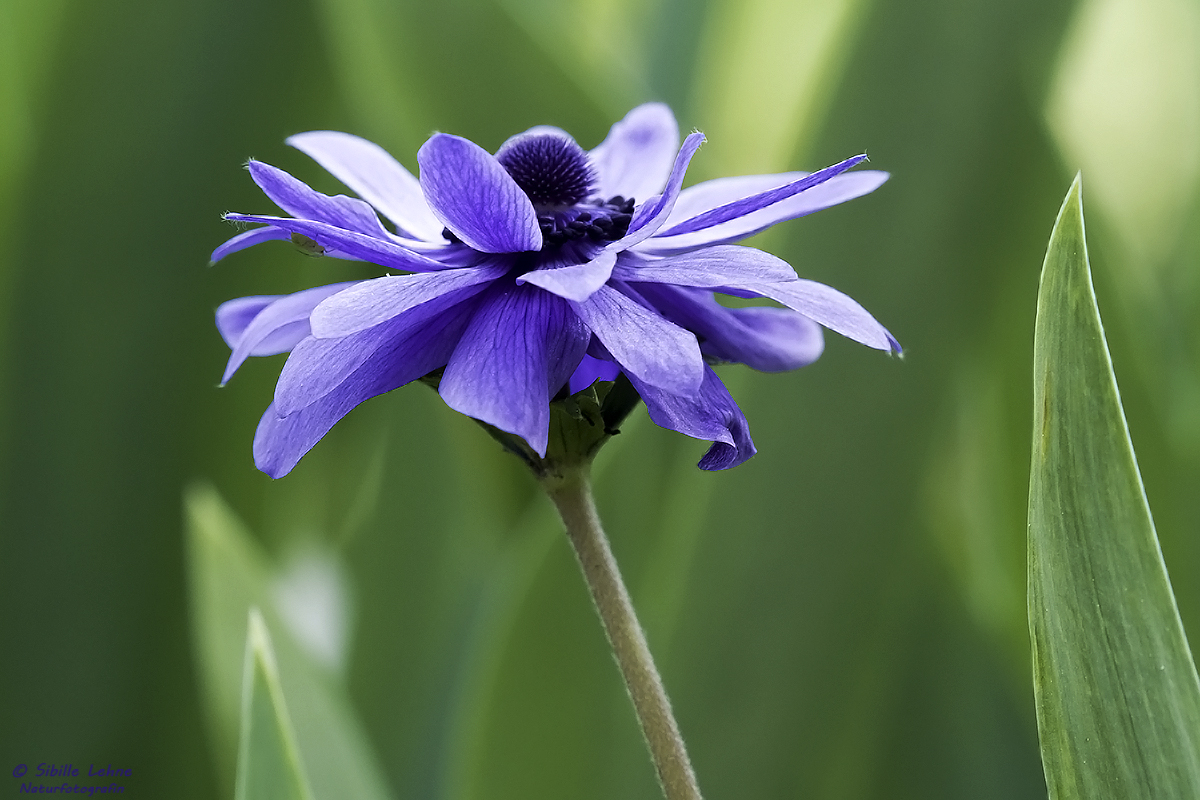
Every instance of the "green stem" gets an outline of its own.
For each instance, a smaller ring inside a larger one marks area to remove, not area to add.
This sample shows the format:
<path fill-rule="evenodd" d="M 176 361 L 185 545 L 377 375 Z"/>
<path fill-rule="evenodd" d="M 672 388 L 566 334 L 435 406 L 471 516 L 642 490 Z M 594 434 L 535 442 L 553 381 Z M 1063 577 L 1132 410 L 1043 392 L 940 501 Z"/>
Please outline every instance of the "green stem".
<path fill-rule="evenodd" d="M 560 513 L 629 693 L 661 785 L 667 800 L 701 800 L 700 792 L 666 693 L 596 512 L 586 466 L 581 466 L 542 483 Z"/>

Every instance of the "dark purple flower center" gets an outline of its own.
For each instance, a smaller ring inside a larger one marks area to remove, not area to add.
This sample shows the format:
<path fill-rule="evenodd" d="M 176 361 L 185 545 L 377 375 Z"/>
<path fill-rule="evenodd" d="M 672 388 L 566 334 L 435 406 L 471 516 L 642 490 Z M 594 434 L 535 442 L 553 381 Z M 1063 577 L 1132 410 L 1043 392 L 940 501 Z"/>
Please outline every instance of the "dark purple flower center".
<path fill-rule="evenodd" d="M 558 211 L 545 211 L 538 214 L 538 222 L 543 238 L 543 249 L 549 249 L 571 242 L 586 240 L 599 244 L 618 240 L 625 236 L 631 222 L 636 200 L 618 195 L 605 201 L 595 200 L 588 204 L 568 208 Z M 460 244 L 461 240 L 448 228 L 444 228 L 441 236 L 451 243 Z"/>
<path fill-rule="evenodd" d="M 570 139 L 556 134 L 530 134 L 510 139 L 496 154 L 497 160 L 537 207 L 561 207 L 572 206 L 585 200 L 591 193 L 595 175 L 586 152 Z"/>
<path fill-rule="evenodd" d="M 626 236 L 635 206 L 634 198 L 615 196 L 606 200 L 593 196 L 596 175 L 586 152 L 567 136 L 551 133 L 531 133 L 515 137 L 504 144 L 494 157 L 530 199 L 535 209 L 543 240 L 543 250 L 555 249 L 570 243 L 578 243 L 575 254 L 587 260 L 598 247 Z M 456 244 L 461 242 L 448 228 L 441 235 L 450 242 Z"/>
<path fill-rule="evenodd" d="M 618 240 L 625 235 L 630 224 L 635 200 L 616 196 L 609 200 L 559 213 L 539 213 L 538 220 L 545 248 L 583 239 L 588 239 L 599 243 Z"/>

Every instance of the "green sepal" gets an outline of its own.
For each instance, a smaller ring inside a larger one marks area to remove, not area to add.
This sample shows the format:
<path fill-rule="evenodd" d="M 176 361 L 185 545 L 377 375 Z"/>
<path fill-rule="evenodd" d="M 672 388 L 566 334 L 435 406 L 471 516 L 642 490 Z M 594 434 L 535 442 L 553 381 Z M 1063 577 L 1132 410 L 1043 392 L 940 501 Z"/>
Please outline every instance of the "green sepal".
<path fill-rule="evenodd" d="M 603 445 L 612 437 L 620 433 L 619 426 L 641 400 L 629 379 L 622 372 L 615 381 L 597 381 L 575 394 L 558 396 L 551 401 L 547 453 L 542 458 L 523 438 L 476 419 L 476 422 L 507 451 L 524 461 L 540 480 L 556 477 L 590 463 Z M 439 386 L 443 370 L 438 370 L 419 379 L 436 390 Z"/>

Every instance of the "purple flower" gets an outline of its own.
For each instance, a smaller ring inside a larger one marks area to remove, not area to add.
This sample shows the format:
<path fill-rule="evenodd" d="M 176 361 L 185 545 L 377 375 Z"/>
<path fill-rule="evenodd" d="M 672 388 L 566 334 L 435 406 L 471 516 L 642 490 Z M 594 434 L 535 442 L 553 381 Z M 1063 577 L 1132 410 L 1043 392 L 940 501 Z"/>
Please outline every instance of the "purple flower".
<path fill-rule="evenodd" d="M 240 298 L 218 308 L 216 325 L 233 351 L 223 379 L 228 380 L 247 357 L 291 352 L 253 441 L 256 465 L 272 477 L 282 477 L 346 412 L 365 400 L 443 369 L 437 389 L 449 407 L 523 439 L 540 457 L 546 454 L 552 399 L 625 374 L 658 425 L 713 443 L 699 466 L 725 470 L 755 454 L 745 417 L 709 364 L 734 361 L 768 372 L 795 369 L 815 361 L 824 347 L 821 325 L 876 349 L 900 352 L 894 337 L 856 302 L 828 286 L 799 278 L 787 263 L 762 251 L 731 244 L 768 227 L 867 194 L 888 178 L 884 172 L 847 170 L 866 158 L 860 155 L 810 175 L 801 172 L 717 179 L 682 189 L 685 172 L 704 136 L 694 132 L 681 143 L 673 114 L 661 103 L 634 108 L 590 153 L 559 128 L 539 126 L 509 139 L 494 156 L 466 139 L 438 132 L 418 150 L 419 181 L 377 145 L 346 133 L 319 131 L 294 135 L 287 142 L 310 156 L 362 198 L 322 195 L 283 171 L 254 160 L 247 165 L 255 182 L 286 216 L 227 214 L 226 220 L 260 224 L 217 247 L 212 261 L 264 241 L 290 238 L 310 252 L 368 262 L 407 274 L 314 288 L 286 296 Z M 732 309 L 718 304 L 713 293 L 768 298 L 785 306 Z"/>

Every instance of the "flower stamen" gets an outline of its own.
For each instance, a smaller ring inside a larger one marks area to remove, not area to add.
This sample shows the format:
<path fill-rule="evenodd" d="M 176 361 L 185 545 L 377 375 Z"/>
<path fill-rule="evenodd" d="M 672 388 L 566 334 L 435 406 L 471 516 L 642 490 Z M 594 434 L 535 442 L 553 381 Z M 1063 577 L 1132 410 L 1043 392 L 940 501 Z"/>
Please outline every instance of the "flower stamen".
<path fill-rule="evenodd" d="M 573 206 L 583 201 L 591 194 L 596 177 L 587 153 L 568 137 L 549 133 L 532 133 L 515 137 L 504 144 L 495 156 L 497 160 L 527 195 L 539 211 Z"/>
<path fill-rule="evenodd" d="M 618 240 L 625 236 L 632 219 L 634 199 L 615 196 L 607 201 L 570 210 L 538 214 L 538 220 L 543 238 L 543 248 L 555 247 L 570 241 L 587 239 L 600 244 Z"/>

